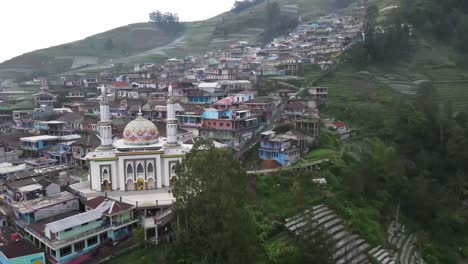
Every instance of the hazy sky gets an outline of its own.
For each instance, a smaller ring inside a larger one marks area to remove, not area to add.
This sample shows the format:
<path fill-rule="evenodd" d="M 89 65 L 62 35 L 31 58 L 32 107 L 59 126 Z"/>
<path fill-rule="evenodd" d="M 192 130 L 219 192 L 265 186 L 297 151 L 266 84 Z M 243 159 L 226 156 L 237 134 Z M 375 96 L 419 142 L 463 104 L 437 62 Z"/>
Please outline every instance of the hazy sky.
<path fill-rule="evenodd" d="M 186 21 L 200 20 L 212 17 L 231 8 L 235 0 L 0 0 L 0 62 L 33 50 L 61 44 L 85 38 L 85 37 L 121 26 L 133 23 L 149 21 L 149 12 L 156 10 L 173 12 L 178 13 L 181 20 Z"/>

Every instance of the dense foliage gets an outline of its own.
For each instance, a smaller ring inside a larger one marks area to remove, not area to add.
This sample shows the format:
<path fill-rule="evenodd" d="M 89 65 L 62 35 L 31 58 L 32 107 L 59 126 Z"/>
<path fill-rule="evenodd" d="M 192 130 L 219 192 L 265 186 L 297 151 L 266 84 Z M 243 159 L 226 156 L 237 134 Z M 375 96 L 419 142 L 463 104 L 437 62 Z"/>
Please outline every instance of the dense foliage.
<path fill-rule="evenodd" d="M 266 6 L 265 28 L 264 37 L 264 41 L 267 42 L 271 40 L 275 37 L 283 35 L 288 33 L 292 31 L 299 23 L 297 18 L 286 15 L 281 13 L 280 5 L 276 2 L 268 2 Z"/>
<path fill-rule="evenodd" d="M 468 120 L 466 112 L 452 113 L 450 105 L 441 106 L 438 102 L 436 91 L 430 82 L 426 82 L 419 87 L 419 92 L 415 99 L 395 97 L 373 98 L 378 101 L 369 108 L 369 104 L 342 102 L 330 105 L 328 111 L 332 112 L 340 119 L 349 121 L 360 128 L 361 136 L 365 138 L 379 138 L 370 141 L 364 140 L 365 145 L 353 150 L 359 152 L 359 160 L 354 155 L 344 156 L 347 165 L 338 170 L 338 175 L 344 175 L 347 188 L 356 203 L 368 203 L 388 217 L 395 213 L 396 204 L 400 203 L 403 214 L 419 228 L 425 229 L 427 240 L 423 248 L 423 254 L 429 257 L 430 263 L 456 263 L 468 253 L 468 233 L 463 226 L 468 224 L 468 213 L 463 205 L 467 197 L 468 178 L 466 173 L 468 166 L 465 162 L 468 158 Z M 353 160 L 360 161 L 355 164 Z"/>
<path fill-rule="evenodd" d="M 382 23 L 378 23 L 377 19 L 379 15 L 379 11 L 377 6 L 371 6 L 367 9 L 366 16 L 366 21 L 364 37 L 364 41 L 355 45 L 349 54 L 354 64 L 361 67 L 371 64 L 392 64 L 397 63 L 408 56 L 411 50 L 410 33 L 409 25 L 405 23 L 401 16 L 400 12 L 395 12 L 390 15 L 389 19 Z"/>
<path fill-rule="evenodd" d="M 184 28 L 182 24 L 179 20 L 179 18 L 177 14 L 168 12 L 169 13 L 163 13 L 158 10 L 151 13 L 150 14 L 150 21 L 161 29 L 169 33 L 177 33 L 183 30 Z"/>
<path fill-rule="evenodd" d="M 468 2 L 459 0 L 446 0 L 442 1 L 438 0 L 401 0 L 402 12 L 406 19 L 422 32 L 427 33 L 442 41 L 453 45 L 458 51 L 462 53 L 462 58 L 466 58 L 468 54 Z"/>
<path fill-rule="evenodd" d="M 175 252 L 175 257 L 178 263 L 254 263 L 258 256 L 259 248 L 255 223 L 247 204 L 248 177 L 229 149 L 215 149 L 212 143 L 200 141 L 182 163 L 177 166 L 176 171 L 179 178 L 174 189 L 174 194 L 177 199 L 174 207 L 176 222 L 174 223 L 177 237 Z"/>

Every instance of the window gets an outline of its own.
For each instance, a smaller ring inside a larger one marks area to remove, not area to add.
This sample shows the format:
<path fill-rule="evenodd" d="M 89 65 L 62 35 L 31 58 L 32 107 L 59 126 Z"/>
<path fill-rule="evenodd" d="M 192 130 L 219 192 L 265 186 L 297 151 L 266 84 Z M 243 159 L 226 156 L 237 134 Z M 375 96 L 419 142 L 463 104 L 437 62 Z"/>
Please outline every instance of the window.
<path fill-rule="evenodd" d="M 221 127 L 225 125 L 224 124 L 223 122 L 220 122 L 220 125 Z"/>
<path fill-rule="evenodd" d="M 72 230 L 74 228 L 68 228 L 64 230 L 64 232 L 68 232 Z"/>
<path fill-rule="evenodd" d="M 81 252 L 85 247 L 85 243 L 84 241 L 80 241 L 74 244 L 75 252 Z"/>
<path fill-rule="evenodd" d="M 107 169 L 104 169 L 102 175 L 103 178 L 109 178 L 109 173 Z"/>
<path fill-rule="evenodd" d="M 137 165 L 137 176 L 139 177 L 143 177 L 144 175 L 144 169 L 141 163 Z"/>
<path fill-rule="evenodd" d="M 229 127 L 230 127 L 230 123 L 226 123 L 226 126 Z"/>
<path fill-rule="evenodd" d="M 133 177 L 133 168 L 131 164 L 128 164 L 127 167 L 127 176 L 129 177 Z"/>
<path fill-rule="evenodd" d="M 68 255 L 72 253 L 72 249 L 71 246 L 66 246 L 68 247 L 61 248 L 60 251 L 60 257 L 63 257 Z"/>
<path fill-rule="evenodd" d="M 88 247 L 93 245 L 97 244 L 98 241 L 97 236 L 96 236 L 89 238 L 87 241 Z"/>
<path fill-rule="evenodd" d="M 208 122 L 208 125 L 211 125 L 211 122 Z"/>
<path fill-rule="evenodd" d="M 149 163 L 147 168 L 148 176 L 154 176 L 154 169 L 152 163 Z"/>

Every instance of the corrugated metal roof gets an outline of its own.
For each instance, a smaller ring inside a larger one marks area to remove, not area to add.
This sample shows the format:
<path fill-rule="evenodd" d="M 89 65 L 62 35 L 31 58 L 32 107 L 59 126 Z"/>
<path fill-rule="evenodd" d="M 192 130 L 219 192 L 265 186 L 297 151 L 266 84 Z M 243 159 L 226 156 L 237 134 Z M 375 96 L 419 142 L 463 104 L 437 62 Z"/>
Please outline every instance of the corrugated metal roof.
<path fill-rule="evenodd" d="M 48 227 L 51 232 L 56 233 L 72 227 L 79 226 L 82 224 L 90 222 L 101 218 L 104 211 L 105 211 L 111 207 L 112 203 L 106 203 L 93 210 L 69 217 L 58 221 L 47 224 L 46 227 Z"/>

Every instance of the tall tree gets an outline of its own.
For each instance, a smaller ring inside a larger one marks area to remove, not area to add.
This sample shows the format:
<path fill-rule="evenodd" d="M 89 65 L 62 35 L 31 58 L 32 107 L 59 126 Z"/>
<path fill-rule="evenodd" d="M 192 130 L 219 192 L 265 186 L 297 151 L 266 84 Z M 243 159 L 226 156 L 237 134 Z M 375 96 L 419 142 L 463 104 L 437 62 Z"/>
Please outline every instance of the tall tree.
<path fill-rule="evenodd" d="M 247 201 L 248 176 L 239 163 L 232 155 L 231 151 L 226 149 L 215 149 L 211 142 L 203 141 L 197 143 L 185 160 L 176 167 L 178 179 L 174 189 L 176 200 L 174 212 L 177 220 L 176 229 L 176 248 L 178 263 L 255 263 L 259 243 L 256 234 L 256 227 L 248 208 Z"/>

